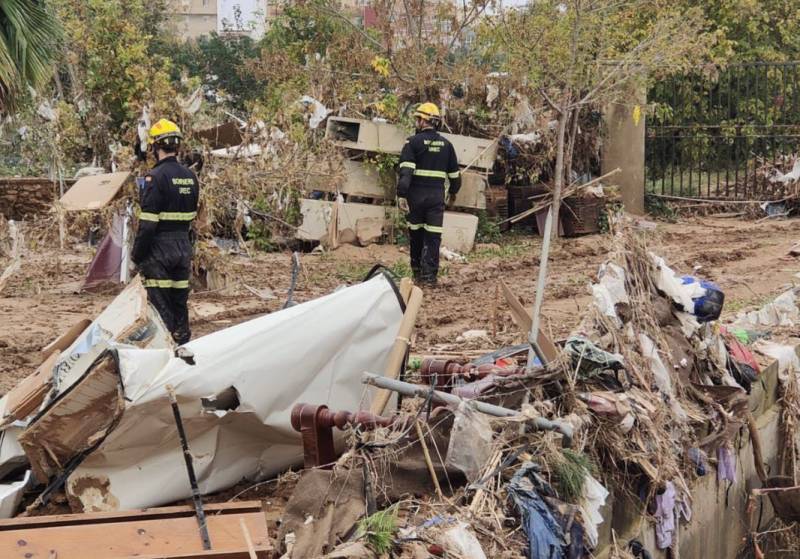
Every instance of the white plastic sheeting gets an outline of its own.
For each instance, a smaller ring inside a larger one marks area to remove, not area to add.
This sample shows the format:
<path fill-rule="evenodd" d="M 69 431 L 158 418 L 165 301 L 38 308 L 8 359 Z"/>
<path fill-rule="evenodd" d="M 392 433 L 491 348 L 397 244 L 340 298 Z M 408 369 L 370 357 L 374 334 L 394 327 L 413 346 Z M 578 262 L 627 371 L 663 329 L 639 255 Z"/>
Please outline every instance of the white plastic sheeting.
<path fill-rule="evenodd" d="M 195 354 L 195 366 L 174 357 L 169 350 L 118 348 L 119 366 L 126 401 L 121 420 L 99 447 L 89 455 L 67 480 L 67 492 L 71 502 L 87 511 L 122 509 L 155 506 L 190 497 L 190 488 L 174 421 L 165 386 L 172 385 L 176 392 L 202 493 L 224 489 L 242 480 L 267 477 L 302 462 L 303 455 L 300 434 L 291 429 L 290 412 L 295 403 L 327 404 L 334 409 L 354 410 L 369 404 L 359 377 L 364 370 L 383 370 L 403 316 L 395 290 L 388 279 L 380 275 L 367 282 L 194 340 L 186 346 Z M 238 399 L 227 409 L 214 409 L 200 401 L 226 392 L 230 395 L 232 386 Z"/>
<path fill-rule="evenodd" d="M 29 470 L 25 472 L 22 480 L 4 484 L 0 484 L 0 518 L 12 518 L 22 500 L 23 494 L 30 483 L 32 478 L 31 471 Z"/>
<path fill-rule="evenodd" d="M 583 490 L 579 504 L 584 521 L 584 525 L 588 541 L 593 549 L 596 547 L 598 542 L 599 536 L 598 526 L 603 522 L 603 517 L 600 510 L 604 505 L 609 494 L 608 490 L 588 472 L 585 476 Z"/>
<path fill-rule="evenodd" d="M 796 324 L 800 318 L 800 310 L 797 306 L 797 296 L 794 289 L 790 289 L 780 295 L 772 301 L 766 304 L 758 310 L 739 314 L 734 324 L 735 327 L 746 328 L 756 328 L 764 326 L 792 326 Z"/>
<path fill-rule="evenodd" d="M 706 291 L 698 282 L 684 284 L 682 280 L 666 263 L 664 259 L 651 253 L 651 257 L 657 270 L 656 281 L 656 287 L 667 295 L 685 311 L 692 312 L 694 308 L 694 299 L 705 295 Z"/>
<path fill-rule="evenodd" d="M 625 288 L 625 270 L 616 264 L 608 262 L 601 265 L 598 275 L 600 283 L 592 284 L 591 287 L 595 306 L 599 309 L 601 313 L 612 319 L 621 327 L 622 323 L 617 314 L 616 305 L 621 303 L 625 304 L 629 304 L 630 300 Z"/>

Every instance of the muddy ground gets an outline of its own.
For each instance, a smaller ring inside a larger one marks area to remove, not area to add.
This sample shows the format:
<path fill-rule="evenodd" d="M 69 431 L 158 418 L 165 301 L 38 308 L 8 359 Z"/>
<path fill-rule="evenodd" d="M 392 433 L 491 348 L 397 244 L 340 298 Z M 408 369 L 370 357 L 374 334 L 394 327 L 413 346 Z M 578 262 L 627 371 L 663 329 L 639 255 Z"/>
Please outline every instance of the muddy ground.
<path fill-rule="evenodd" d="M 426 292 L 412 351 L 419 354 L 490 348 L 520 339 L 504 302 L 497 300 L 496 285 L 503 278 L 528 306 L 532 303 L 541 244 L 538 238 L 515 234 L 494 245 L 479 245 L 467 263 L 446 262 L 439 288 Z M 800 237 L 800 220 L 756 222 L 707 217 L 683 219 L 676 223 L 659 223 L 656 229 L 648 234 L 653 251 L 665 257 L 674 270 L 688 274 L 698 266 L 696 274 L 716 281 L 726 293 L 725 314 L 757 307 L 793 283 L 800 264 L 787 253 Z M 117 293 L 113 288 L 96 294 L 79 291 L 94 249 L 77 243 L 64 251 L 28 249 L 20 269 L 0 295 L 0 393 L 4 393 L 37 367 L 41 359 L 39 350 L 82 316 L 95 316 Z M 221 291 L 195 290 L 190 301 L 192 326 L 196 337 L 277 310 L 284 304 L 291 275 L 291 255 L 287 253 L 227 256 L 228 288 Z M 580 310 L 589 300 L 588 284 L 592 281 L 612 242 L 606 234 L 563 240 L 552 252 L 543 311 L 545 329 L 556 339 L 564 338 L 580 319 Z M 304 253 L 294 300 L 305 301 L 329 292 L 339 285 L 359 281 L 378 261 L 399 273 L 408 272 L 406 248 L 393 246 L 372 246 L 364 248 L 345 246 L 331 253 Z M 463 332 L 476 329 L 487 330 L 490 339 L 457 342 Z M 263 294 L 269 291 L 276 297 L 264 300 L 246 287 Z"/>

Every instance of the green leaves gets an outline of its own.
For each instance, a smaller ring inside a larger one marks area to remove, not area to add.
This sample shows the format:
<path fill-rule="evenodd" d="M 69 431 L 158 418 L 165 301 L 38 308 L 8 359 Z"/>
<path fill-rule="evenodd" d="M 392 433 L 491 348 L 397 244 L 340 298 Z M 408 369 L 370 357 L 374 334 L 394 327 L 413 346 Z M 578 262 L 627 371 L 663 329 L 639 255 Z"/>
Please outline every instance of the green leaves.
<path fill-rule="evenodd" d="M 62 34 L 62 29 L 56 17 L 43 2 L 35 0 L 3 0 L 0 4 L 0 111 L 4 112 L 14 105 L 20 95 L 24 95 L 27 86 L 37 87 L 47 81 L 53 74 L 53 63 L 57 56 Z"/>

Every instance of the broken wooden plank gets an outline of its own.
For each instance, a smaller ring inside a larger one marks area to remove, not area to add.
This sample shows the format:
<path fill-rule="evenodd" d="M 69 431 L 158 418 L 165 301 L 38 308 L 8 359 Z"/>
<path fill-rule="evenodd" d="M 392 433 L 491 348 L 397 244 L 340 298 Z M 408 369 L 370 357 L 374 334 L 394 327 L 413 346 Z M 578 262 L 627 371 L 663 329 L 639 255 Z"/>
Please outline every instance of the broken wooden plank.
<path fill-rule="evenodd" d="M 53 341 L 42 349 L 42 353 L 46 356 L 49 356 L 53 351 L 62 352 L 72 345 L 79 336 L 90 326 L 92 321 L 87 317 L 82 317 L 72 326 Z"/>
<path fill-rule="evenodd" d="M 406 309 L 391 351 L 387 359 L 384 373 L 387 378 L 398 379 L 401 374 L 411 342 L 411 337 L 423 299 L 423 291 L 418 287 L 412 285 Z M 392 395 L 388 390 L 380 390 L 372 399 L 371 412 L 376 415 L 382 415 Z"/>
<path fill-rule="evenodd" d="M 519 329 L 527 335 L 531 330 L 533 320 L 531 314 L 527 311 L 519 300 L 504 281 L 500 280 L 501 289 L 506 300 L 511 308 L 512 318 Z M 537 336 L 537 342 L 546 360 L 549 362 L 556 359 L 559 353 L 558 349 L 549 338 L 540 329 Z"/>
<path fill-rule="evenodd" d="M 0 532 L 55 527 L 74 526 L 88 524 L 92 525 L 166 519 L 185 518 L 194 519 L 195 511 L 192 505 L 175 505 L 177 506 L 147 508 L 130 510 L 69 514 L 23 517 L 7 519 L 0 519 Z M 253 513 L 262 511 L 262 505 L 260 501 L 242 501 L 238 502 L 214 503 L 205 505 L 204 508 L 209 515 L 223 515 Z M 268 520 L 277 520 L 280 516 L 279 511 L 274 511 L 274 515 Z"/>
<path fill-rule="evenodd" d="M 91 515 L 86 515 L 87 522 L 80 524 L 43 527 L 39 526 L 26 526 L 25 519 L 11 519 L 19 523 L 15 528 L 0 531 L 0 557 L 11 559 L 37 557 L 57 557 L 61 559 L 83 559 L 87 557 L 101 557 L 105 559 L 136 557 L 184 558 L 201 557 L 239 557 L 246 559 L 250 556 L 241 531 L 240 519 L 244 521 L 256 550 L 263 552 L 271 549 L 264 515 L 260 511 L 254 512 L 213 515 L 208 518 L 208 527 L 215 549 L 211 552 L 203 552 L 194 516 L 125 521 L 113 523 L 91 523 Z"/>

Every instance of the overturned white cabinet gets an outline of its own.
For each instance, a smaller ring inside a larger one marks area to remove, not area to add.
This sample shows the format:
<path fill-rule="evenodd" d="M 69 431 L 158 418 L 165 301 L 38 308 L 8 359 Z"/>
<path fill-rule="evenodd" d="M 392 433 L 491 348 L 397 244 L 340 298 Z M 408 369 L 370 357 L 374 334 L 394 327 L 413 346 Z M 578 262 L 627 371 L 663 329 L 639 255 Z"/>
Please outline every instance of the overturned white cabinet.
<path fill-rule="evenodd" d="M 302 223 L 297 231 L 297 239 L 309 241 L 320 241 L 330 235 L 332 222 L 336 219 L 337 240 L 341 243 L 356 243 L 364 245 L 379 241 L 385 230 L 388 220 L 385 206 L 355 203 L 338 203 L 329 201 L 302 199 L 301 204 Z M 473 249 L 478 223 L 478 217 L 471 214 L 447 211 L 444 215 L 442 245 L 458 253 L 468 253 Z"/>

